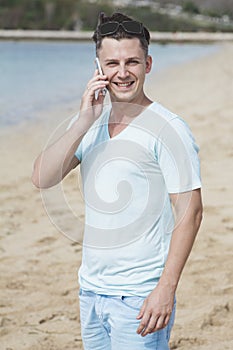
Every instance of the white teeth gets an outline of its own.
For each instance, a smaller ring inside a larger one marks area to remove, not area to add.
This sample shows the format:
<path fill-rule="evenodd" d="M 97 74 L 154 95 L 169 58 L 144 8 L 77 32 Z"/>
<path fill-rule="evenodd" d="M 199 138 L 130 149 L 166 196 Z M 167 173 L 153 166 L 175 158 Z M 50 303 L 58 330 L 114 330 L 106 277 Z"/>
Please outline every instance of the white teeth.
<path fill-rule="evenodd" d="M 132 82 L 129 82 L 125 83 L 117 83 L 118 86 L 122 87 L 126 87 L 132 84 L 130 83 Z"/>

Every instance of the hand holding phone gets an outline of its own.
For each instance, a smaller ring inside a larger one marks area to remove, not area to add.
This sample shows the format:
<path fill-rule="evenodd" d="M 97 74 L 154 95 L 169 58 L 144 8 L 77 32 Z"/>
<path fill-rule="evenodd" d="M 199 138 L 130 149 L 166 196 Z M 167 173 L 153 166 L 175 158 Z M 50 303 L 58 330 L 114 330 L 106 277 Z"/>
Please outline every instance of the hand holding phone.
<path fill-rule="evenodd" d="M 98 58 L 97 56 L 95 59 L 96 66 L 98 70 L 100 75 L 104 75 Z M 96 90 L 95 93 L 95 97 L 96 101 L 98 99 L 99 91 L 100 90 Z M 107 89 L 105 88 L 101 90 L 103 91 L 102 92 L 104 96 L 106 95 L 107 91 Z"/>

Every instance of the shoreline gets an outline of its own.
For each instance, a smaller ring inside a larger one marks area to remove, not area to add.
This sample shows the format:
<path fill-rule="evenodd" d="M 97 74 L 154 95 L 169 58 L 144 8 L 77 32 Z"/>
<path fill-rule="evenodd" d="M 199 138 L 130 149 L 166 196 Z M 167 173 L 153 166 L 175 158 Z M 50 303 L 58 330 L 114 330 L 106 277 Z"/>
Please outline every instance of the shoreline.
<path fill-rule="evenodd" d="M 55 30 L 25 30 L 21 29 L 15 30 L 6 30 L 0 29 L 0 40 L 56 40 L 79 41 L 88 41 L 92 39 L 93 32 L 87 31 L 77 31 Z M 174 42 L 188 43 L 189 42 L 203 43 L 224 42 L 233 42 L 233 33 L 229 32 L 224 33 L 222 32 L 151 32 L 151 42 L 165 43 Z"/>
<path fill-rule="evenodd" d="M 82 94 L 85 87 L 85 82 L 82 89 L 80 86 L 76 89 L 76 82 L 79 78 L 79 71 L 83 78 L 82 81 L 88 81 L 91 70 L 90 65 L 83 63 L 84 68 L 76 67 L 74 63 L 68 63 L 66 55 L 61 63 L 58 59 L 58 66 L 68 72 L 65 75 L 66 79 L 61 81 L 59 77 L 55 79 L 55 70 L 56 66 L 52 67 L 53 75 L 48 75 L 52 78 L 50 81 L 50 88 L 47 89 L 47 96 L 44 93 L 35 95 L 33 86 L 28 93 L 31 94 L 29 107 L 24 99 L 20 100 L 20 93 L 16 98 L 12 104 L 7 103 L 12 110 L 11 114 L 4 105 L 0 114 L 0 129 L 8 127 L 11 128 L 22 123 L 27 124 L 31 122 L 36 122 L 46 115 L 51 115 L 60 110 L 67 111 L 72 114 L 74 109 L 78 110 Z M 147 76 L 145 87 L 149 86 L 153 80 L 163 76 L 168 70 L 190 62 L 207 55 L 211 55 L 215 52 L 220 50 L 224 43 L 214 44 L 193 44 L 189 43 L 183 44 L 178 44 L 172 43 L 165 45 L 158 43 L 151 44 L 149 53 L 153 58 L 153 65 L 151 73 Z M 38 53 L 42 55 L 42 60 L 46 65 L 46 61 L 43 57 L 44 52 L 47 53 L 47 48 L 52 47 L 58 48 L 58 54 L 63 50 L 66 52 L 75 47 L 75 51 L 72 51 L 72 57 L 82 57 L 82 46 L 84 49 L 84 56 L 87 61 L 89 54 L 89 48 L 93 45 L 89 42 L 74 43 L 74 42 L 43 41 L 45 42 L 31 41 L 5 42 L 1 44 L 3 51 L 6 44 L 5 56 L 10 54 L 12 58 L 14 52 L 19 53 L 22 55 L 24 48 L 28 49 L 27 54 L 28 58 L 33 54 L 35 46 Z M 14 81 L 13 78 L 17 72 L 14 68 L 18 61 L 10 60 L 12 67 L 10 72 L 10 66 L 8 62 L 8 81 Z M 64 85 L 66 90 L 69 87 L 68 91 L 59 92 L 61 98 L 59 101 L 52 87 L 55 87 L 55 80 L 60 88 Z M 37 76 L 38 81 L 34 86 L 36 88 L 43 86 L 43 81 L 48 78 L 43 73 Z M 7 88 L 4 93 L 6 97 L 6 101 L 10 101 L 10 96 L 16 90 Z M 29 60 L 29 68 L 31 63 L 38 65 L 37 60 L 41 62 L 37 56 L 33 61 Z M 22 88 L 27 88 L 26 80 L 22 78 L 21 85 Z M 18 53 L 15 57 L 22 57 Z M 20 70 L 25 69 L 23 65 Z M 4 90 L 4 83 L 1 84 Z M 63 62 L 67 62 L 66 67 Z M 68 64 L 71 69 L 67 69 Z M 41 45 L 42 50 L 39 50 Z M 76 56 L 81 52 L 81 55 Z"/>

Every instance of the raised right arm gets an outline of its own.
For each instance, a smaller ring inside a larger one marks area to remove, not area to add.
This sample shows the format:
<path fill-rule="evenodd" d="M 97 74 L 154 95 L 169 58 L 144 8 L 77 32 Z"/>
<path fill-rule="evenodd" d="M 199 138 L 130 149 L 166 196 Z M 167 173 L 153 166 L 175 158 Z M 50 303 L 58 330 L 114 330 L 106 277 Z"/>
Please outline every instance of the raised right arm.
<path fill-rule="evenodd" d="M 33 184 L 38 188 L 48 188 L 57 184 L 73 169 L 79 164 L 79 159 L 74 155 L 83 137 L 94 122 L 100 115 L 102 111 L 104 97 L 101 92 L 97 100 L 95 98 L 95 90 L 105 88 L 108 83 L 106 80 L 106 76 L 100 76 L 96 70 L 94 77 L 89 82 L 82 98 L 79 117 L 73 124 L 70 129 L 66 131 L 64 135 L 59 138 L 56 142 L 51 145 L 39 155 L 35 161 L 32 177 Z"/>

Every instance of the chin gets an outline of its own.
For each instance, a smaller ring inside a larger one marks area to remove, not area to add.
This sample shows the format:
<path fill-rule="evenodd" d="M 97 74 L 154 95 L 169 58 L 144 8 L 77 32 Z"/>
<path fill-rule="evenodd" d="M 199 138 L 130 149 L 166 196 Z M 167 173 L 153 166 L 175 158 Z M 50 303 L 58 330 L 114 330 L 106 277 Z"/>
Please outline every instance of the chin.
<path fill-rule="evenodd" d="M 130 102 L 136 98 L 136 96 L 135 95 L 131 93 L 127 93 L 117 94 L 112 93 L 112 98 L 114 102 Z"/>

